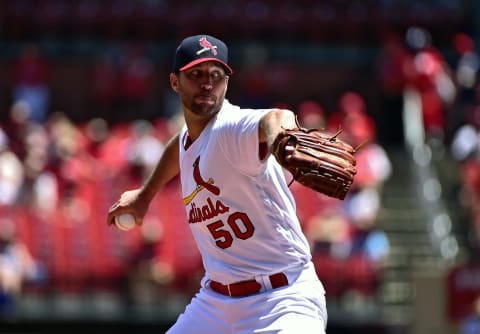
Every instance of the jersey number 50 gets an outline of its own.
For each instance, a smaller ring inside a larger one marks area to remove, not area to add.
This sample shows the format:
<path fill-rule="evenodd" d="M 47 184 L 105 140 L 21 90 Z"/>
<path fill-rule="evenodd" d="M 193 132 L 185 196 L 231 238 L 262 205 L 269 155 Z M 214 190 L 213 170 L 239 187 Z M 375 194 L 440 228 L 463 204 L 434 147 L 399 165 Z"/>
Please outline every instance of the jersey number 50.
<path fill-rule="evenodd" d="M 230 229 L 226 226 L 222 220 L 219 220 L 207 225 L 207 227 L 215 240 L 216 245 L 220 248 L 224 249 L 228 248 L 232 245 L 234 238 L 232 235 L 232 231 L 234 236 L 240 239 L 245 240 L 251 237 L 254 233 L 255 228 L 249 218 L 245 213 L 240 212 L 236 212 L 227 217 L 227 223 Z"/>

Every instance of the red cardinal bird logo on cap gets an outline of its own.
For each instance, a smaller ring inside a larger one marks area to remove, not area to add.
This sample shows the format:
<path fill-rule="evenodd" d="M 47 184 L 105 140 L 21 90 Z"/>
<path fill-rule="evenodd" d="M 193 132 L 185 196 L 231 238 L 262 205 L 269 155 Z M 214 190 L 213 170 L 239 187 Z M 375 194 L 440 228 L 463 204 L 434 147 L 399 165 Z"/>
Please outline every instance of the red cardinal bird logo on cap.
<path fill-rule="evenodd" d="M 202 54 L 202 53 L 210 50 L 211 51 L 213 55 L 217 55 L 217 49 L 216 51 L 217 46 L 215 46 L 209 41 L 208 41 L 206 37 L 202 37 L 199 41 L 199 45 L 203 48 L 196 52 L 198 56 L 199 55 Z"/>

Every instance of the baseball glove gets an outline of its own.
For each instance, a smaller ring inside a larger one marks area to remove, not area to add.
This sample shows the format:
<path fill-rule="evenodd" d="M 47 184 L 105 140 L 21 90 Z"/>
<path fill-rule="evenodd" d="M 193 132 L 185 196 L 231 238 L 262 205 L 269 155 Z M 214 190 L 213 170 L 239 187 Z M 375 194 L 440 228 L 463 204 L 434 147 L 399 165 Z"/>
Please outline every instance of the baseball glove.
<path fill-rule="evenodd" d="M 341 130 L 334 134 L 330 134 L 320 129 L 305 129 L 299 126 L 297 121 L 298 128 L 292 129 L 285 129 L 277 135 L 272 147 L 272 152 L 279 163 L 293 175 L 293 180 L 298 182 L 305 186 L 331 197 L 343 200 L 348 192 L 353 181 L 356 171 L 356 160 L 354 156 L 356 150 L 347 143 L 338 138 Z"/>

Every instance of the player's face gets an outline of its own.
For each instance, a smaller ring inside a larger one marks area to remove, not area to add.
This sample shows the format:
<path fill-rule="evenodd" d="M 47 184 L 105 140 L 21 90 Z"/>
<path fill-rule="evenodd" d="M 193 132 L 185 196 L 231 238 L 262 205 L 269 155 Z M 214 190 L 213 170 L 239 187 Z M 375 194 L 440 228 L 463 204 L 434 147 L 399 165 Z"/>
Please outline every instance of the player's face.
<path fill-rule="evenodd" d="M 181 72 L 174 79 L 172 86 L 179 94 L 183 106 L 187 111 L 199 116 L 209 117 L 215 115 L 220 109 L 223 103 L 225 96 L 228 82 L 228 78 L 222 66 L 215 62 L 205 62 Z"/>

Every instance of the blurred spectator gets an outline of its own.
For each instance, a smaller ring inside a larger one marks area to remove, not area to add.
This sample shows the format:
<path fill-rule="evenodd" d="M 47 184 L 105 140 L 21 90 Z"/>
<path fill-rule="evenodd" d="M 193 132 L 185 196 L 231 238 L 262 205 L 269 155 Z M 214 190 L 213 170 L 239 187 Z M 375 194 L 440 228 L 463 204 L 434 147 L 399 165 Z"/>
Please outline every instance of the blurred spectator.
<path fill-rule="evenodd" d="M 353 134 L 353 131 L 357 131 L 357 127 L 364 137 L 364 140 L 372 140 L 376 134 L 375 124 L 367 112 L 366 100 L 359 93 L 352 91 L 346 91 L 340 95 L 337 105 L 337 110 L 330 114 L 327 121 L 327 129 L 334 133 L 339 129 L 345 129 L 345 126 L 348 126 L 347 134 Z M 352 144 L 352 147 L 361 143 Z M 361 124 L 357 124 L 357 122 L 361 122 Z M 345 137 L 345 134 L 340 135 Z"/>
<path fill-rule="evenodd" d="M 313 128 L 326 129 L 326 113 L 323 107 L 318 102 L 311 100 L 305 100 L 300 103 L 297 108 L 297 116 L 301 126 L 309 129 Z"/>
<path fill-rule="evenodd" d="M 355 272 L 353 265 L 351 274 L 350 283 L 351 288 L 366 296 L 372 296 L 376 292 L 379 285 L 379 281 L 390 252 L 390 244 L 386 233 L 377 226 L 377 219 L 379 211 L 381 207 L 381 198 L 378 191 L 374 188 L 370 187 L 366 187 L 351 195 L 346 204 L 346 216 L 352 225 L 351 236 L 352 243 L 349 256 L 354 260 L 351 264 L 357 264 L 358 272 Z"/>
<path fill-rule="evenodd" d="M 4 131 L 0 127 L 0 206 L 11 206 L 16 204 L 24 179 L 24 172 L 22 163 L 16 155 L 16 154 L 11 151 L 8 145 L 9 140 Z"/>
<path fill-rule="evenodd" d="M 368 186 L 379 188 L 390 177 L 392 170 L 391 163 L 386 152 L 377 140 L 377 127 L 371 116 L 367 113 L 365 99 L 356 92 L 348 91 L 340 95 L 338 111 L 330 116 L 327 123 L 330 131 L 334 131 L 339 128 L 344 131 L 339 135 L 357 150 L 356 154 L 357 164 L 357 172 L 353 187 L 361 188 Z"/>
<path fill-rule="evenodd" d="M 314 254 L 328 254 L 334 258 L 339 259 L 343 259 L 347 257 L 350 249 L 350 225 L 340 205 L 329 205 L 320 209 L 317 214 L 314 214 L 308 217 L 305 227 L 307 238 L 310 243 Z"/>
<path fill-rule="evenodd" d="M 455 82 L 458 90 L 456 102 L 449 118 L 449 139 L 458 128 L 469 121 L 468 119 L 476 106 L 477 98 L 478 73 L 480 66 L 480 59 L 476 49 L 475 41 L 472 37 L 465 33 L 457 33 L 453 39 L 453 44 L 456 55 L 455 68 Z"/>
<path fill-rule="evenodd" d="M 475 223 L 473 227 L 476 233 L 476 241 L 480 243 L 480 106 L 476 106 L 474 110 L 470 113 L 466 123 L 457 130 L 454 134 L 451 146 L 451 151 L 452 155 L 460 164 L 460 190 L 458 199 L 461 205 L 467 209 Z"/>
<path fill-rule="evenodd" d="M 95 117 L 86 122 L 83 126 L 81 130 L 87 140 L 87 144 L 86 149 L 94 158 L 99 158 L 99 151 L 101 146 L 108 138 L 110 134 L 110 128 L 106 120 L 99 117 Z"/>
<path fill-rule="evenodd" d="M 4 218 L 0 223 L 0 317 L 5 318 L 9 318 L 15 315 L 17 301 L 23 291 L 25 284 L 29 282 L 44 280 L 45 276 L 45 272 L 43 266 L 33 258 L 30 252 L 24 243 L 20 240 L 17 237 L 13 221 Z"/>
<path fill-rule="evenodd" d="M 127 174 L 129 168 L 127 159 L 128 155 L 128 150 L 131 133 L 131 129 L 128 124 L 120 123 L 121 124 L 116 124 L 110 127 L 108 131 L 109 135 L 104 140 L 99 143 L 96 149 L 96 158 L 98 159 L 98 163 L 109 172 L 108 178 L 112 179 L 120 178 L 124 179 L 126 175 L 122 178 L 122 174 Z"/>
<path fill-rule="evenodd" d="M 50 88 L 49 83 L 51 72 L 50 64 L 47 60 L 41 53 L 37 45 L 33 44 L 28 44 L 22 50 L 18 58 L 13 67 L 12 81 L 13 85 L 12 89 L 13 98 L 13 102 L 23 101 L 30 106 L 29 120 L 41 123 L 45 121 L 48 113 L 50 100 Z"/>
<path fill-rule="evenodd" d="M 128 286 L 128 308 L 137 305 L 153 305 L 157 303 L 159 299 L 167 298 L 170 291 L 169 286 L 173 282 L 175 274 L 173 267 L 159 258 L 159 249 L 163 246 L 165 233 L 162 221 L 152 217 L 146 217 L 148 218 L 141 227 L 141 237 L 140 244 L 136 252 L 132 253 L 129 261 Z"/>
<path fill-rule="evenodd" d="M 50 172 L 54 174 L 58 184 L 57 194 L 51 193 L 50 196 L 51 200 L 57 199 L 68 198 L 80 188 L 86 188 L 94 182 L 96 175 L 96 171 L 100 171 L 102 167 L 97 166 L 95 159 L 89 153 L 86 149 L 88 140 L 80 131 L 76 125 L 62 112 L 57 112 L 52 114 L 48 121 L 46 128 L 49 139 L 49 145 L 48 150 L 49 156 L 48 167 Z"/>
<path fill-rule="evenodd" d="M 307 240 L 309 240 L 312 252 L 312 259 L 318 274 L 326 290 L 326 294 L 331 300 L 340 299 L 348 289 L 345 278 L 345 264 L 349 255 L 351 244 L 350 231 L 351 227 L 343 212 L 341 207 L 332 202 L 333 205 L 327 205 L 319 209 L 317 213 L 309 216 L 303 224 Z"/>
<path fill-rule="evenodd" d="M 454 134 L 451 145 L 451 152 L 453 157 L 460 162 L 470 159 L 480 159 L 480 105 L 477 105 L 474 110 L 470 113 L 468 118 L 464 124 L 460 127 L 457 130 Z"/>
<path fill-rule="evenodd" d="M 371 118 L 366 113 L 353 110 L 347 114 L 339 126 L 345 131 L 340 135 L 357 150 L 356 155 L 357 165 L 357 172 L 351 189 L 362 189 L 366 187 L 381 190 L 385 181 L 391 176 L 392 170 L 392 165 L 386 151 L 376 140 L 377 137 L 376 126 Z"/>
<path fill-rule="evenodd" d="M 407 88 L 414 89 L 420 94 L 424 130 L 427 141 L 431 139 L 436 143 L 443 144 L 447 129 L 447 121 L 450 109 L 454 101 L 456 94 L 456 88 L 453 79 L 453 74 L 449 65 L 440 51 L 434 46 L 430 32 L 425 29 L 418 27 L 410 27 L 407 31 L 405 36 L 407 45 L 412 53 L 413 57 L 412 67 L 407 72 Z"/>
<path fill-rule="evenodd" d="M 29 206 L 31 205 L 39 210 L 42 205 L 54 205 L 55 201 L 54 197 L 46 196 L 47 194 L 50 195 L 50 191 L 56 191 L 56 187 L 38 187 L 37 181 L 41 180 L 41 177 L 47 168 L 49 160 L 49 139 L 48 134 L 43 126 L 38 124 L 36 124 L 29 127 L 27 131 L 23 135 L 22 141 L 24 154 L 22 158 L 25 173 L 25 177 L 21 192 L 20 200 L 22 204 Z M 49 201 L 45 201 L 44 198 L 49 198 Z M 40 205 L 38 208 L 36 204 Z"/>
<path fill-rule="evenodd" d="M 9 140 L 9 146 L 12 151 L 22 160 L 24 159 L 26 153 L 24 144 L 25 138 L 29 131 L 36 126 L 30 119 L 31 110 L 30 105 L 23 101 L 17 101 L 11 105 L 9 111 L 8 115 L 8 119 L 4 127 L 4 130 Z"/>
<path fill-rule="evenodd" d="M 55 205 L 55 197 L 49 196 L 56 192 L 56 186 L 49 182 L 48 185 L 44 183 L 48 178 L 45 173 L 49 162 L 49 138 L 45 128 L 45 120 L 41 123 L 35 121 L 31 119 L 31 109 L 29 104 L 24 101 L 17 101 L 11 107 L 9 116 L 9 120 L 5 126 L 5 131 L 8 138 L 9 147 L 12 152 L 19 160 L 22 166 L 16 169 L 16 173 L 22 173 L 22 181 L 17 195 L 17 203 L 28 207 L 31 205 L 39 210 L 42 205 L 51 207 Z M 49 198 L 49 201 L 45 201 L 44 198 Z"/>
<path fill-rule="evenodd" d="M 154 134 L 153 130 L 154 130 L 153 126 L 149 121 L 143 120 L 138 120 L 132 123 L 132 134 L 127 149 L 128 153 L 127 160 L 131 168 L 132 178 L 140 182 L 150 175 L 162 153 L 165 145 Z"/>

